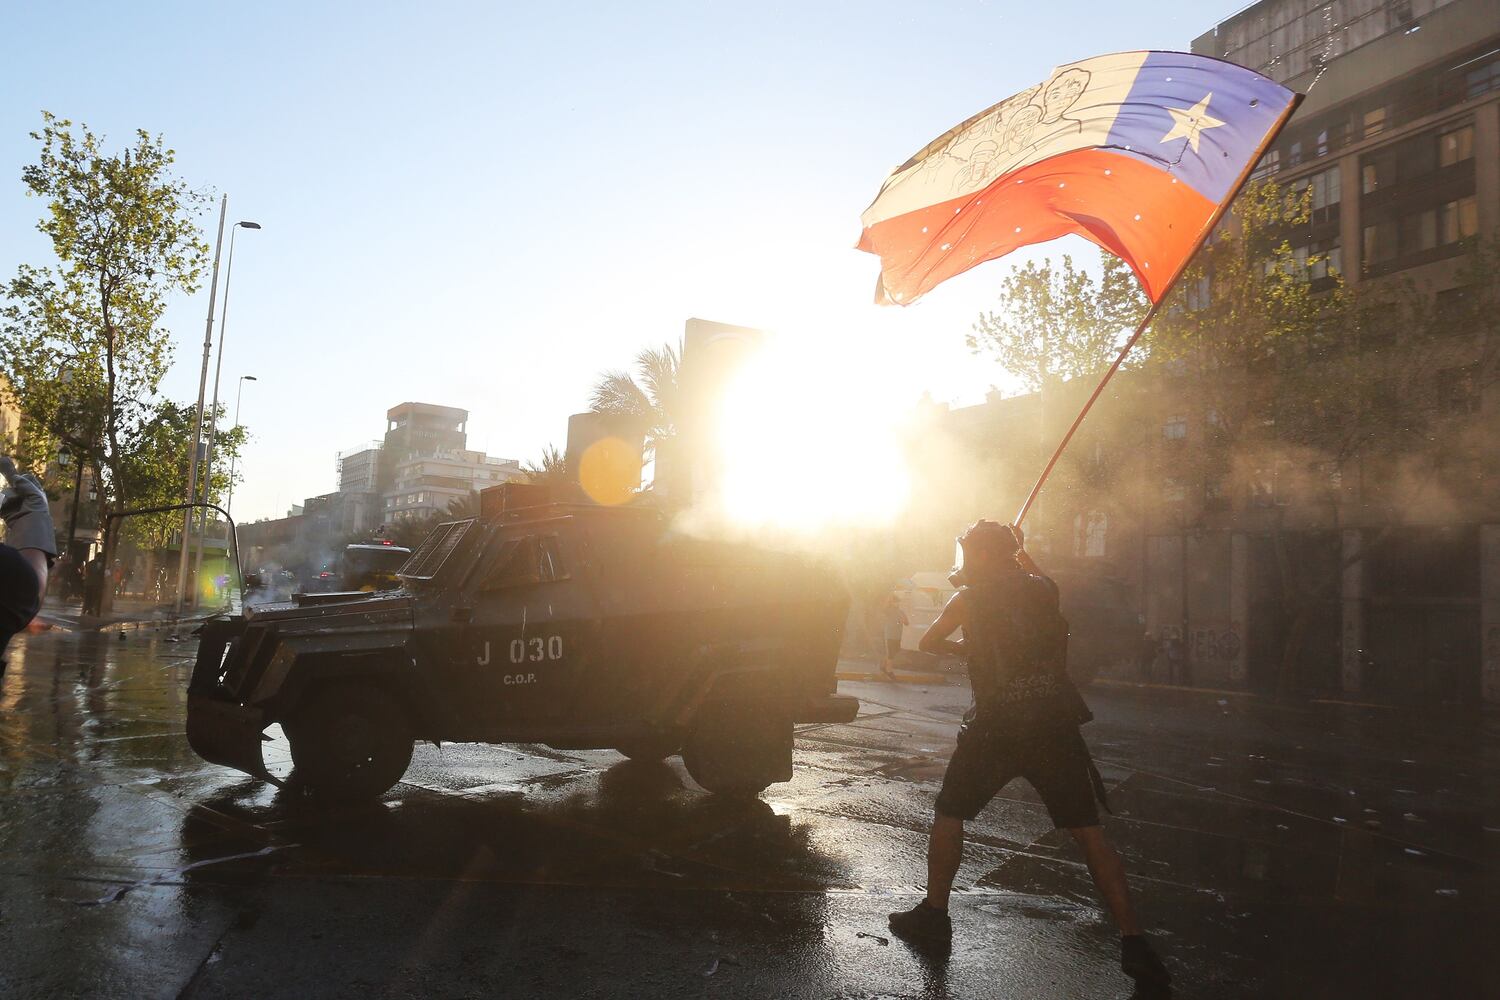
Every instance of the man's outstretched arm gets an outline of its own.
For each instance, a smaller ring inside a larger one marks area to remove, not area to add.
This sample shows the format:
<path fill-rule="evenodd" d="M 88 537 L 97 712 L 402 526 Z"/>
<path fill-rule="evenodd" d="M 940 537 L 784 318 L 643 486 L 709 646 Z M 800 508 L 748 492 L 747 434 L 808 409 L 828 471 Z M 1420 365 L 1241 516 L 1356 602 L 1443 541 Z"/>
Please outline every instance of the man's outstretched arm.
<path fill-rule="evenodd" d="M 934 655 L 964 655 L 965 650 L 962 642 L 949 640 L 948 637 L 964 626 L 963 595 L 962 591 L 951 598 L 940 615 L 924 633 L 919 642 L 918 647 L 920 651 Z"/>

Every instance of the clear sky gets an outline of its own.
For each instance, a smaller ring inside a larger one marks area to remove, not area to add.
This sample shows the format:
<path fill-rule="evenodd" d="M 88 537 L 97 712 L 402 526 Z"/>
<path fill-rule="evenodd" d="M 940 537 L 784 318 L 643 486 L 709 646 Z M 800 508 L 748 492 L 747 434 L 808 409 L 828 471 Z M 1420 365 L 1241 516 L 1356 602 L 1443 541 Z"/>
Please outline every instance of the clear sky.
<path fill-rule="evenodd" d="M 984 265 L 905 311 L 871 305 L 878 261 L 853 249 L 861 213 L 890 169 L 959 120 L 1044 77 L 1054 64 L 1126 48 L 1181 48 L 1233 9 L 1176 2 L 921 3 L 361 3 L 7 3 L 0 47 L 0 278 L 52 256 L 34 224 L 44 206 L 24 195 L 19 173 L 38 148 L 28 136 L 45 108 L 124 142 L 136 127 L 164 134 L 190 184 L 230 196 L 229 216 L 265 226 L 238 237 L 221 392 L 232 412 L 235 378 L 249 373 L 241 417 L 252 433 L 234 506 L 239 520 L 280 515 L 304 497 L 333 490 L 335 452 L 383 434 L 385 409 L 409 399 L 470 409 L 470 446 L 523 461 L 564 440 L 566 415 L 585 408 L 588 388 L 601 369 L 626 366 L 640 347 L 676 339 L 689 315 L 764 327 L 817 344 L 831 392 L 876 370 L 892 407 L 906 407 L 921 395 L 972 403 L 1005 374 L 962 346 L 972 318 L 990 304 L 1005 263 Z M 178 346 L 164 390 L 181 401 L 196 398 L 207 289 L 173 304 L 166 319 Z"/>

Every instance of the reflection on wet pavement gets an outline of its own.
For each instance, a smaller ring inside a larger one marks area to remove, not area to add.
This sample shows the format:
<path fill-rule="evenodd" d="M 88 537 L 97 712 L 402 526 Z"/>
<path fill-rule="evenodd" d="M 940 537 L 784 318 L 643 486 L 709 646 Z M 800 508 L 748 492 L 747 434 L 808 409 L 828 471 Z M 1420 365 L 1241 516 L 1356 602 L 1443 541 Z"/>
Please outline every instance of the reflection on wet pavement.
<path fill-rule="evenodd" d="M 844 685 L 866 703 L 854 724 L 802 728 L 795 777 L 752 802 L 723 801 L 697 790 L 678 763 L 625 762 L 614 752 L 461 745 L 419 746 L 405 780 L 373 806 L 330 808 L 196 758 L 184 739 L 184 694 L 195 646 L 144 629 L 128 636 L 55 632 L 19 642 L 0 688 L 0 996 L 446 996 L 451 995 L 1127 997 L 1114 937 L 1076 852 L 1025 785 L 1014 785 L 972 824 L 955 908 L 957 939 L 946 962 L 925 959 L 889 937 L 883 916 L 921 894 L 926 825 L 964 698 L 962 688 Z M 1493 720 L 1409 718 L 1397 712 L 1340 706 L 1284 706 L 1179 693 L 1106 689 L 1089 692 L 1099 721 L 1086 728 L 1116 811 L 1107 824 L 1185 996 L 1497 996 L 1496 974 L 1482 960 L 1495 921 L 1500 822 Z M 265 756 L 274 773 L 291 771 L 285 738 L 273 727 Z"/>

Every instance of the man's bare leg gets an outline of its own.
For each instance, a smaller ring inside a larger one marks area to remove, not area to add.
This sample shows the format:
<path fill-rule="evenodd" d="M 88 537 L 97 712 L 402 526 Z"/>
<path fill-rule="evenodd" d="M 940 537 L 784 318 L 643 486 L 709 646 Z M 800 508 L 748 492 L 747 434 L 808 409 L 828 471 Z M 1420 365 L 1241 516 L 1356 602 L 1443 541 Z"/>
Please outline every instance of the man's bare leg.
<path fill-rule="evenodd" d="M 1121 967 L 1139 986 L 1165 990 L 1172 978 L 1143 936 L 1132 902 L 1122 860 L 1104 835 L 1102 827 L 1098 825 L 1068 829 L 1070 834 L 1083 852 L 1092 878 L 1100 895 L 1121 933 L 1122 949 Z"/>
<path fill-rule="evenodd" d="M 962 819 L 936 813 L 929 835 L 928 858 L 928 880 L 926 902 L 932 909 L 947 911 L 952 886 L 962 860 L 964 823 Z"/>
<path fill-rule="evenodd" d="M 929 834 L 928 859 L 928 882 L 926 898 L 913 909 L 890 914 L 889 925 L 894 933 L 916 945 L 945 949 L 951 941 L 952 927 L 948 911 L 949 899 L 953 882 L 962 860 L 963 834 L 963 820 L 937 812 Z"/>
<path fill-rule="evenodd" d="M 1070 834 L 1082 851 L 1094 883 L 1122 936 L 1139 935 L 1140 928 L 1131 900 L 1122 860 L 1105 837 L 1101 825 L 1068 829 Z"/>

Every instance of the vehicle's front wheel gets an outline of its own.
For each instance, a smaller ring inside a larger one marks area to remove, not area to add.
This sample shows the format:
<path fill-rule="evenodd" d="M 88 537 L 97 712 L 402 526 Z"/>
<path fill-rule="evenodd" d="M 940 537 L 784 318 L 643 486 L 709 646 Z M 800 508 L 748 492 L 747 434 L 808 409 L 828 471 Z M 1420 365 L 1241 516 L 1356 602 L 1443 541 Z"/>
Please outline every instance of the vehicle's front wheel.
<path fill-rule="evenodd" d="M 791 778 L 793 724 L 780 714 L 745 705 L 719 707 L 701 717 L 682 751 L 683 762 L 692 779 L 709 792 L 730 797 L 754 797 L 774 782 Z"/>
<path fill-rule="evenodd" d="M 368 800 L 379 796 L 399 782 L 410 761 L 414 744 L 410 725 L 399 705 L 383 690 L 368 685 L 338 684 L 316 689 L 286 726 L 297 780 L 316 796 L 343 801 Z"/>

